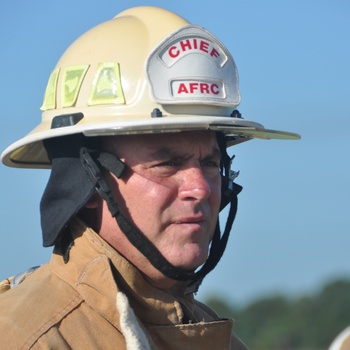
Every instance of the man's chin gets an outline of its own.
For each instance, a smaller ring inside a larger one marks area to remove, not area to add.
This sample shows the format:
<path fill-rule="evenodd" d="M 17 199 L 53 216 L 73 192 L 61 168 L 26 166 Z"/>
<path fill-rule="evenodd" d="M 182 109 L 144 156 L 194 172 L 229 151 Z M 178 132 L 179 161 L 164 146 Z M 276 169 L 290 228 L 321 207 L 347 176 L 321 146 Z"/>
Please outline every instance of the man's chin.
<path fill-rule="evenodd" d="M 182 257 L 180 261 L 176 261 L 176 260 L 172 262 L 170 261 L 171 264 L 176 267 L 187 271 L 192 272 L 205 263 L 207 259 L 207 254 L 202 254 L 198 256 L 198 255 L 186 257 Z"/>

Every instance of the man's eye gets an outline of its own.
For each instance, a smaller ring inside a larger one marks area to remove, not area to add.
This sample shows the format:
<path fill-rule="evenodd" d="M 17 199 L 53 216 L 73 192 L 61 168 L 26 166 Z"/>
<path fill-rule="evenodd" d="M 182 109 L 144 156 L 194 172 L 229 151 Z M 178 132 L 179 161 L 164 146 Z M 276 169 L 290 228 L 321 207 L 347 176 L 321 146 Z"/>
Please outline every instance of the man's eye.
<path fill-rule="evenodd" d="M 202 162 L 201 166 L 204 167 L 219 169 L 220 169 L 220 163 L 218 161 L 214 161 L 211 160 L 207 161 Z"/>
<path fill-rule="evenodd" d="M 179 167 L 181 166 L 181 162 L 177 161 L 166 161 L 156 164 L 156 167 Z"/>

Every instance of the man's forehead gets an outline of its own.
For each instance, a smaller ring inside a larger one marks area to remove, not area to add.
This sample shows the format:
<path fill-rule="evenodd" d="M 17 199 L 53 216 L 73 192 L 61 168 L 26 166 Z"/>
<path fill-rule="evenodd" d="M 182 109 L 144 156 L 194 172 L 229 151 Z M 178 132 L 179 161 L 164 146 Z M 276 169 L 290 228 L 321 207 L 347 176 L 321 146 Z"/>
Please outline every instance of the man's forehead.
<path fill-rule="evenodd" d="M 199 144 L 207 144 L 216 145 L 217 143 L 215 132 L 209 130 L 207 131 L 190 131 L 174 133 L 150 134 L 126 135 L 120 135 L 104 137 L 103 144 L 111 146 L 118 148 L 124 148 L 124 146 L 132 147 L 133 145 L 138 146 L 143 144 L 156 149 L 163 148 L 175 148 L 185 143 L 194 145 Z"/>
<path fill-rule="evenodd" d="M 108 137 L 104 143 L 103 149 L 112 152 L 123 159 L 126 155 L 133 158 L 138 155 L 153 159 L 184 157 L 190 157 L 197 153 L 202 157 L 215 156 L 220 157 L 221 155 L 220 149 L 218 145 L 215 133 L 211 131 L 195 131 L 191 132 L 187 132 L 162 134 L 148 134 L 138 135 L 118 136 Z"/>
<path fill-rule="evenodd" d="M 148 151 L 149 155 L 154 159 L 173 158 L 190 158 L 195 155 L 195 153 L 199 151 L 200 155 L 206 157 L 210 156 L 211 157 L 221 157 L 221 152 L 219 148 L 216 144 L 211 145 L 209 144 L 205 144 L 205 147 L 201 147 L 198 145 L 200 148 L 196 149 L 196 147 L 188 148 L 186 143 L 183 148 L 182 145 L 165 146 L 159 145 L 154 147 L 150 147 L 145 149 L 146 153 Z"/>

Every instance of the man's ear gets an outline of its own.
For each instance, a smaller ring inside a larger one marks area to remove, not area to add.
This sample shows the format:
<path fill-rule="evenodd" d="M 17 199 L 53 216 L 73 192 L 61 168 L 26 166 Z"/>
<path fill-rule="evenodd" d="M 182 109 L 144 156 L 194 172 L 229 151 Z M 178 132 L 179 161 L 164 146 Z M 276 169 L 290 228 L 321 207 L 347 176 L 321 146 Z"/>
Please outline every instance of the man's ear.
<path fill-rule="evenodd" d="M 97 233 L 99 233 L 101 227 L 102 217 L 102 213 L 103 201 L 102 199 L 96 191 L 84 207 L 85 208 L 82 208 L 78 215 L 83 221 Z"/>
<path fill-rule="evenodd" d="M 86 202 L 85 208 L 90 209 L 95 209 L 99 207 L 102 203 L 102 199 L 96 191 L 91 197 L 87 203 Z"/>

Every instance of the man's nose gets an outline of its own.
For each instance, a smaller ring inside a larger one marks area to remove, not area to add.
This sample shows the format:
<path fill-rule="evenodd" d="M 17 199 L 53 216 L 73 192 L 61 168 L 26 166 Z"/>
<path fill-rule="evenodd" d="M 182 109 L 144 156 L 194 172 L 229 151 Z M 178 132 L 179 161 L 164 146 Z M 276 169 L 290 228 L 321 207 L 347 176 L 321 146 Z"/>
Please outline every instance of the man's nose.
<path fill-rule="evenodd" d="M 182 199 L 203 200 L 209 197 L 211 193 L 211 188 L 210 183 L 200 167 L 190 167 L 181 171 L 181 176 L 179 190 L 179 197 Z"/>

